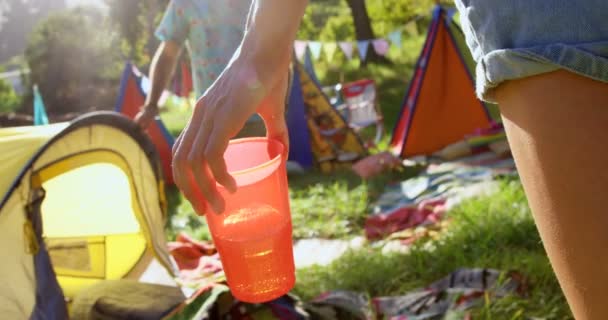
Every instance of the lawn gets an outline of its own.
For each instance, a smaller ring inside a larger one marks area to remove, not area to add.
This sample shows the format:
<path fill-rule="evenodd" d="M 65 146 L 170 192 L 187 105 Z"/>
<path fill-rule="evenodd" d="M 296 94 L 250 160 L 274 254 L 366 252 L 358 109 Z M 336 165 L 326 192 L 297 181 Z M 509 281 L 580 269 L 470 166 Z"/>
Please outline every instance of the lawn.
<path fill-rule="evenodd" d="M 478 319 L 571 319 L 567 305 L 550 266 L 518 180 L 504 181 L 500 192 L 490 197 L 469 200 L 447 213 L 450 220 L 449 229 L 437 240 L 420 241 L 405 254 L 385 254 L 370 243 L 360 250 L 350 252 L 326 267 L 311 267 L 299 270 L 295 293 L 304 299 L 310 299 L 327 290 L 342 289 L 364 292 L 372 296 L 402 294 L 430 283 L 461 267 L 483 267 L 522 272 L 529 280 L 530 288 L 528 298 L 512 297 L 490 302 L 474 311 Z M 388 182 L 405 179 L 416 173 L 412 170 L 388 174 L 366 181 L 349 172 L 340 172 L 330 175 L 313 172 L 289 176 L 292 215 L 295 238 L 349 238 L 363 234 L 363 224 L 372 204 Z M 360 68 L 357 61 L 343 63 L 341 70 L 322 62 L 316 65 L 319 78 L 326 84 L 333 84 L 342 79 L 349 81 L 367 77 L 377 81 L 381 107 L 385 117 L 388 138 L 397 117 L 417 55 L 424 40 L 422 36 L 406 40 L 401 52 L 392 52 L 393 65 L 371 65 L 366 68 Z M 184 231 L 199 239 L 210 239 L 209 233 L 203 219 L 195 215 L 191 206 L 174 188 L 169 188 L 170 218 L 167 228 L 169 239 L 173 238 L 177 232 Z M 171 132 L 177 136 L 187 120 L 191 111 L 183 106 L 174 106 L 161 115 Z"/>
<path fill-rule="evenodd" d="M 489 303 L 475 310 L 476 319 L 566 319 L 572 319 L 537 232 L 520 182 L 516 179 L 503 181 L 500 192 L 491 196 L 471 199 L 448 212 L 447 217 L 450 221 L 447 231 L 437 240 L 418 241 L 407 253 L 384 253 L 372 243 L 366 245 L 361 249 L 351 251 L 329 265 L 322 267 L 316 266 L 298 270 L 297 283 L 294 293 L 306 301 L 328 290 L 338 289 L 365 292 L 370 296 L 399 295 L 428 284 L 445 276 L 456 269 L 465 267 L 492 268 L 506 271 L 517 270 L 527 277 L 530 287 L 527 297 L 510 297 Z M 295 238 L 319 237 L 324 238 L 349 238 L 360 235 L 369 206 L 388 181 L 402 179 L 413 173 L 409 172 L 385 175 L 370 181 L 363 181 L 351 174 L 345 172 L 334 175 L 311 174 L 290 177 L 291 204 Z M 185 202 L 172 197 L 174 212 L 172 231 L 183 230 L 199 238 L 208 239 L 209 235 L 203 220 L 191 214 L 191 207 Z"/>
<path fill-rule="evenodd" d="M 298 271 L 295 293 L 304 299 L 310 299 L 327 290 L 338 289 L 352 290 L 366 293 L 370 296 L 401 295 L 413 289 L 423 287 L 459 268 L 493 268 L 507 271 L 514 270 L 521 272 L 528 278 L 530 288 L 528 297 L 524 298 L 514 296 L 489 303 L 475 310 L 476 319 L 528 319 L 535 317 L 542 319 L 571 319 L 567 305 L 546 256 L 519 180 L 503 181 L 500 192 L 492 196 L 472 199 L 448 212 L 447 217 L 450 221 L 448 229 L 438 240 L 419 241 L 405 254 L 396 253 L 386 254 L 370 245 L 362 249 L 348 253 L 326 267 L 311 267 Z"/>

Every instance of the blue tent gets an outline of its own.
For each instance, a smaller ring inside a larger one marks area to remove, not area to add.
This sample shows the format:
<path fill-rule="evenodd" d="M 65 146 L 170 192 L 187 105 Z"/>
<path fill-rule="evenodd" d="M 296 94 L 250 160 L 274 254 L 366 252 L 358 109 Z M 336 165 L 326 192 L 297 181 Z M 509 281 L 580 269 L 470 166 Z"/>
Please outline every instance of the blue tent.
<path fill-rule="evenodd" d="M 290 146 L 289 159 L 287 160 L 297 162 L 301 167 L 308 168 L 313 165 L 313 155 L 311 150 L 309 129 L 306 120 L 305 107 L 301 85 L 299 72 L 297 68 L 293 68 L 293 79 L 292 86 L 289 98 L 289 104 L 287 112 L 287 124 L 289 131 Z"/>

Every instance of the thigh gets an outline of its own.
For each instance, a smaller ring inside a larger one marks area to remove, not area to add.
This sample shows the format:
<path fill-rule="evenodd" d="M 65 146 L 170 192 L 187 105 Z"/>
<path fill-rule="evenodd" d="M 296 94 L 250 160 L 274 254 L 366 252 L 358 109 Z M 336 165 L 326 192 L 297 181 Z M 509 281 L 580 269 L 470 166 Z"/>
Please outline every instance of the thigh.
<path fill-rule="evenodd" d="M 608 84 L 593 80 L 565 71 L 559 71 L 504 83 L 495 91 L 514 156 L 534 217 L 553 267 L 570 305 L 577 319 L 608 319 L 608 230 L 608 168 Z"/>

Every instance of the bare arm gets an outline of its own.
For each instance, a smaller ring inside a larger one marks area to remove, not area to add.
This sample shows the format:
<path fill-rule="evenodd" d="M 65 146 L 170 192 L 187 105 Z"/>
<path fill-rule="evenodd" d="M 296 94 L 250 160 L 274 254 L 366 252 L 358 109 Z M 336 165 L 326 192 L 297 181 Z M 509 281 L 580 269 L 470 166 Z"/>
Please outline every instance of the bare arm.
<path fill-rule="evenodd" d="M 254 0 L 247 22 L 247 26 L 243 42 L 238 55 L 251 59 L 256 68 L 258 80 L 268 88 L 273 88 L 284 75 L 289 65 L 292 51 L 292 46 L 308 1 L 304 0 Z"/>
<path fill-rule="evenodd" d="M 145 128 L 149 123 L 158 113 L 158 102 L 164 90 L 168 85 L 173 75 L 181 50 L 181 46 L 175 42 L 169 41 L 162 42 L 156 51 L 150 66 L 151 90 L 147 97 L 144 105 L 134 120 Z"/>
<path fill-rule="evenodd" d="M 151 88 L 150 94 L 147 97 L 145 105 L 147 107 L 156 107 L 164 89 L 166 88 L 173 75 L 181 50 L 181 46 L 174 42 L 168 41 L 161 43 L 154 56 L 150 66 Z"/>

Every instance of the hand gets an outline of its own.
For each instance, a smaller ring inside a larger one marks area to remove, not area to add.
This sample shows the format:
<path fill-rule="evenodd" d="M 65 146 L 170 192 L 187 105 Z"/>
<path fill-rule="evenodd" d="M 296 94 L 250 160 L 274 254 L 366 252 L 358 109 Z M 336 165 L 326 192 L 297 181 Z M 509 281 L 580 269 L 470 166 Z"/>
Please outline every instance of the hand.
<path fill-rule="evenodd" d="M 263 119 L 267 130 L 267 137 L 280 140 L 288 149 L 289 140 L 285 117 L 285 102 L 287 86 L 287 71 L 279 67 L 272 71 L 284 74 L 276 76 L 275 84 L 263 84 L 258 81 L 253 63 L 236 59 L 230 64 L 215 82 L 197 102 L 189 122 L 174 144 L 173 151 L 173 176 L 177 185 L 192 204 L 199 215 L 205 214 L 208 205 L 218 214 L 224 212 L 225 204 L 216 187 L 216 182 L 222 185 L 230 192 L 236 192 L 236 182 L 228 172 L 223 156 L 229 142 L 243 127 L 248 118 L 257 112 Z"/>
<path fill-rule="evenodd" d="M 154 121 L 155 118 L 158 114 L 158 107 L 154 106 L 155 107 L 149 106 L 144 106 L 139 113 L 135 116 L 134 120 L 138 125 L 144 129 L 148 127 L 151 122 Z"/>

